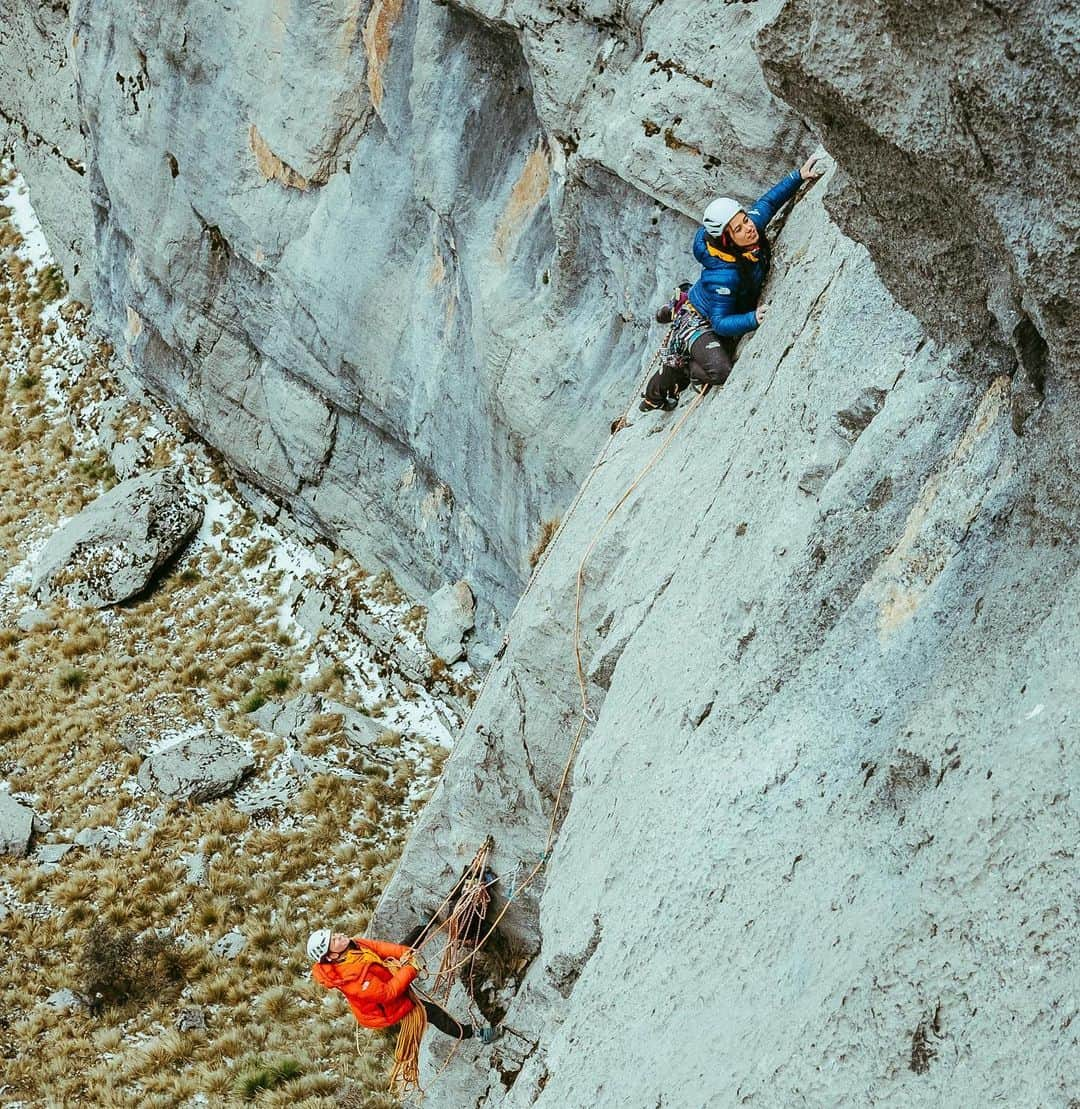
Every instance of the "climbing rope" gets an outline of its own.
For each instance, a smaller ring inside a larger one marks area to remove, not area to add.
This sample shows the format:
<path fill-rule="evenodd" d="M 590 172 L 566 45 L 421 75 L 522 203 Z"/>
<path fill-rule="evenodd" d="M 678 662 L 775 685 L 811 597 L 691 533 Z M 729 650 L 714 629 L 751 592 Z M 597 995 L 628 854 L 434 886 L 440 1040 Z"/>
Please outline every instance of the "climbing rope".
<path fill-rule="evenodd" d="M 440 965 L 440 979 L 449 982 L 459 969 L 471 961 L 492 935 L 513 903 L 537 877 L 549 859 L 558 828 L 563 798 L 575 758 L 589 720 L 589 700 L 581 647 L 581 611 L 587 565 L 606 527 L 663 455 L 710 388 L 706 385 L 696 396 L 685 412 L 669 431 L 660 445 L 607 513 L 591 539 L 579 563 L 576 580 L 573 645 L 581 705 L 580 717 L 572 739 L 554 803 L 543 854 L 524 879 L 517 883 L 492 923 L 467 954 L 447 961 L 446 956 Z M 636 393 L 623 416 L 613 422 L 608 440 L 539 562 L 526 588 L 526 593 L 533 583 L 546 557 L 564 530 L 592 478 L 604 462 L 612 439 L 623 426 L 636 397 Z M 416 946 L 429 941 L 437 932 L 446 930 L 448 921 L 433 928 L 430 923 Z M 647 381 L 666 343 L 665 338 L 650 361 L 644 381 Z M 458 882 L 435 915 L 451 901 L 468 876 L 469 870 Z"/>
<path fill-rule="evenodd" d="M 607 454 L 616 434 L 629 425 L 629 417 L 638 398 L 654 371 L 673 330 L 673 324 L 665 334 L 649 362 L 637 390 L 633 393 L 626 409 L 611 423 L 608 437 L 566 511 L 562 516 L 555 532 L 541 553 L 507 621 L 507 628 L 511 625 L 519 609 L 529 595 L 545 563 L 565 530 L 566 523 L 574 514 L 594 476 L 605 463 Z M 492 664 L 485 675 L 459 734 L 464 734 L 471 722 L 473 716 L 494 669 Z M 504 637 L 496 658 L 500 657 L 509 644 L 509 632 Z"/>
<path fill-rule="evenodd" d="M 488 860 L 494 846 L 493 838 L 489 837 L 475 856 L 459 885 L 460 893 L 445 924 L 446 942 L 431 992 L 437 997 L 448 998 L 453 980 L 453 967 L 458 964 L 467 948 L 472 948 L 483 926 L 491 899 L 488 885 L 493 884 L 485 880 Z"/>
<path fill-rule="evenodd" d="M 404 1095 L 413 1089 L 420 1090 L 419 1072 L 419 1051 L 421 1042 L 427 1027 L 427 1017 L 426 1010 L 422 1003 L 416 1002 L 401 1020 L 395 1050 L 394 1062 L 389 1078 L 390 1089 Z"/>
<path fill-rule="evenodd" d="M 575 618 L 573 639 L 577 677 L 581 702 L 580 716 L 562 773 L 552 812 L 543 854 L 524 879 L 517 884 L 493 922 L 469 953 L 442 972 L 451 975 L 471 960 L 490 938 L 515 900 L 534 881 L 548 861 L 557 831 L 563 798 L 575 758 L 589 720 L 589 701 L 581 651 L 581 606 L 585 583 L 585 569 L 604 529 L 664 453 L 676 435 L 708 391 L 707 385 L 694 399 L 678 422 L 674 425 L 658 448 L 609 511 L 593 536 L 579 564 L 576 579 Z"/>

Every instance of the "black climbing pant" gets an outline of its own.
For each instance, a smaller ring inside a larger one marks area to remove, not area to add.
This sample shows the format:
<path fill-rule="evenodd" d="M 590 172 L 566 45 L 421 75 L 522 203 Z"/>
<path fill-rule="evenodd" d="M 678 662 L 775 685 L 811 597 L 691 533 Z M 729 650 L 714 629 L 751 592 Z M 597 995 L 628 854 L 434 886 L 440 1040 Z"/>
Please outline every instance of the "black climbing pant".
<path fill-rule="evenodd" d="M 724 385 L 731 371 L 735 344 L 734 340 L 720 337 L 712 329 L 707 329 L 692 342 L 685 358 L 665 357 L 663 366 L 647 383 L 644 395 L 647 401 L 659 407 L 666 397 L 675 397 L 687 387 L 691 380 L 714 386 Z"/>
<path fill-rule="evenodd" d="M 473 1037 L 475 1031 L 471 1025 L 464 1025 L 459 1022 L 434 1001 L 423 996 L 420 1000 L 426 1011 L 429 1023 L 445 1034 L 458 1039 L 465 1039 Z"/>

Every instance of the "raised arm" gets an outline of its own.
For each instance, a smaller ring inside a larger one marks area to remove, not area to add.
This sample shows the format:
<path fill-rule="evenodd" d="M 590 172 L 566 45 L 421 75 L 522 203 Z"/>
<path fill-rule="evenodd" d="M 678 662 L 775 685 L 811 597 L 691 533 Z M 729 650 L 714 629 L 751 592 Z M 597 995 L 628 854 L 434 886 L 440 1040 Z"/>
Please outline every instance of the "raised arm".
<path fill-rule="evenodd" d="M 801 171 L 797 169 L 791 172 L 759 198 L 747 213 L 759 232 L 764 230 L 782 205 L 788 201 L 797 191 L 803 179 Z"/>

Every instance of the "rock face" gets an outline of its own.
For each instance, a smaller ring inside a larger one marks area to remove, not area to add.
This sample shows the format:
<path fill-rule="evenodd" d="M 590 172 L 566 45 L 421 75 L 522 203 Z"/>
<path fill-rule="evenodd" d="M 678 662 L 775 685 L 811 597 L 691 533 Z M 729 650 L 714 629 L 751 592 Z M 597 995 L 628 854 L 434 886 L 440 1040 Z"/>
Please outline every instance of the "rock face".
<path fill-rule="evenodd" d="M 1067 372 L 1080 355 L 1080 219 L 1074 198 L 1080 193 L 1080 175 L 1073 152 L 1080 88 L 1076 10 L 1057 0 L 1021 5 L 931 3 L 906 0 L 850 0 L 824 8 L 810 0 L 790 0 L 761 37 L 761 52 L 772 87 L 817 127 L 829 149 L 841 152 L 847 179 L 830 197 L 829 209 L 847 233 L 867 245 L 888 288 L 942 339 L 973 341 L 1007 373 L 1019 369 L 1038 398 L 1049 374 Z"/>
<path fill-rule="evenodd" d="M 18 802 L 5 791 L 0 791 L 0 855 L 13 855 L 20 858 L 25 857 L 28 851 L 33 828 L 34 815 L 32 810 Z"/>
<path fill-rule="evenodd" d="M 147 757 L 139 768 L 138 781 L 143 789 L 156 791 L 170 798 L 200 802 L 216 799 L 231 793 L 254 766 L 253 758 L 239 743 L 224 736 L 213 736 L 206 734 L 182 741 L 176 745 Z"/>
<path fill-rule="evenodd" d="M 710 35 L 700 36 L 694 7 L 668 12 L 643 3 L 598 8 L 571 18 L 558 6 L 376 2 L 291 6 L 287 12 L 201 0 L 176 9 L 81 0 L 73 4 L 65 39 L 73 44 L 96 239 L 89 258 L 97 316 L 141 383 L 172 404 L 247 477 L 366 563 L 390 566 L 413 594 L 467 576 L 480 602 L 479 633 L 495 641 L 491 626 L 509 611 L 528 573 L 527 556 L 546 520 L 558 515 L 639 372 L 656 293 L 684 274 L 691 221 L 715 191 L 718 174 L 736 194 L 756 195 L 812 144 L 803 124 L 774 101 L 747 45 L 779 6 L 777 0 L 709 12 Z M 13 72 L 42 74 L 43 43 L 23 38 L 1 46 Z"/>
<path fill-rule="evenodd" d="M 604 519 L 684 412 L 641 415 L 617 437 L 509 627 L 510 645 L 496 666 L 384 897 L 371 934 L 402 936 L 434 909 L 489 832 L 496 840 L 497 912 L 512 900 L 480 975 L 485 1013 L 522 1033 L 455 1062 L 427 1091 L 432 1106 L 976 1104 L 1066 1104 L 1080 1077 L 1060 1026 L 1072 1004 L 1062 974 L 1073 948 L 1072 844 L 1080 830 L 1069 741 L 1080 683 L 1075 499 L 1067 493 L 1079 476 L 1076 384 L 1058 379 L 1020 439 L 1010 425 L 1010 378 L 964 374 L 967 352 L 935 344 L 878 282 L 870 257 L 831 225 L 818 192 L 796 206 L 779 239 L 767 324 L 744 345 L 728 386 L 699 404 L 602 534 L 586 569 L 580 628 L 590 710 L 549 863 L 533 880 L 580 715 L 573 636 L 577 565 Z M 833 460 L 813 499 L 798 487 L 805 471 L 827 451 Z M 432 1037 L 429 1075 L 444 1056 Z"/>
<path fill-rule="evenodd" d="M 202 0 L 175 7 L 79 0 L 70 12 L 95 233 L 92 268 L 96 311 L 137 379 L 180 409 L 247 477 L 358 557 L 391 565 L 410 589 L 468 578 L 479 596 L 478 633 L 487 637 L 518 596 L 532 540 L 564 509 L 660 336 L 648 327 L 658 290 L 694 272 L 686 252 L 692 219 L 715 190 L 754 197 L 815 144 L 803 116 L 819 129 L 840 167 L 778 229 L 768 314 L 723 390 L 669 416 L 641 415 L 615 437 L 510 625 L 508 640 L 371 928 L 402 937 L 431 913 L 489 832 L 496 840 L 498 934 L 483 954 L 478 1004 L 513 1030 L 489 1050 L 464 1046 L 444 1072 L 437 1036 L 426 1043 L 429 1106 L 1069 1105 L 1080 1083 L 1070 971 L 1075 959 L 1075 707 L 1079 690 L 1076 329 L 1075 15 L 1051 0 L 1021 6 L 885 1 L 549 5 L 540 0 L 225 7 Z M 588 703 L 581 731 L 574 614 Z M 769 82 L 795 109 L 775 102 L 750 48 L 757 41 Z M 335 618 L 313 598 L 310 621 Z"/>
<path fill-rule="evenodd" d="M 101 608 L 124 600 L 144 590 L 156 572 L 175 555 L 197 528 L 202 518 L 202 502 L 187 488 L 178 472 L 164 469 L 122 482 L 95 500 L 51 537 L 37 563 L 30 591 L 42 602 L 62 594 L 74 603 Z"/>
<path fill-rule="evenodd" d="M 10 150 L 32 193 L 35 210 L 47 232 L 50 248 L 64 271 L 72 296 L 88 303 L 94 229 L 85 163 L 86 153 L 77 104 L 74 74 L 69 53 L 70 32 L 67 3 L 61 0 L 43 4 L 27 4 L 17 0 L 0 0 L 0 150 Z"/>

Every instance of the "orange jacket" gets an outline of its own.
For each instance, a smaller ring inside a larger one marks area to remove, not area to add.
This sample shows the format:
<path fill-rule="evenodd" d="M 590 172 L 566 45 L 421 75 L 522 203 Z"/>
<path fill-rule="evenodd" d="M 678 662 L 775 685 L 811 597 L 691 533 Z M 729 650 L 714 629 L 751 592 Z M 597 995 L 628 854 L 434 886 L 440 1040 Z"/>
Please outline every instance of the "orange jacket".
<path fill-rule="evenodd" d="M 350 949 L 340 963 L 317 963 L 312 966 L 312 978 L 327 988 L 341 990 L 360 1025 L 370 1028 L 382 1028 L 397 1024 L 416 1004 L 408 995 L 408 987 L 417 976 L 417 970 L 411 966 L 393 969 L 363 959 L 358 952 Z M 363 938 L 354 938 L 352 943 L 369 950 L 382 959 L 395 959 L 404 956 L 410 949 L 402 945 Z"/>

